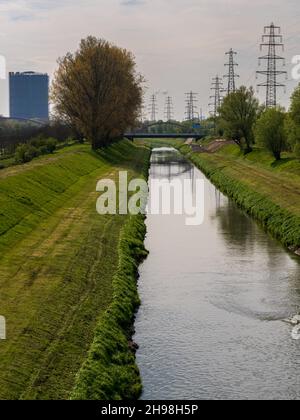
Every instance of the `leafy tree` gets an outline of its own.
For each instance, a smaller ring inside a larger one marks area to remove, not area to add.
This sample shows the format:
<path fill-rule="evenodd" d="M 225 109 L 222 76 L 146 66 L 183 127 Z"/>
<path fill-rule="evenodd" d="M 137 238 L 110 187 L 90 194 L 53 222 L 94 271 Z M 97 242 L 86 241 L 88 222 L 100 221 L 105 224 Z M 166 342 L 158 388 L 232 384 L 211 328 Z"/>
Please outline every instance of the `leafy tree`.
<path fill-rule="evenodd" d="M 291 99 L 290 115 L 294 122 L 300 126 L 300 83 L 293 93 Z"/>
<path fill-rule="evenodd" d="M 135 124 L 142 101 L 142 77 L 136 73 L 134 57 L 130 52 L 119 48 L 102 39 L 101 40 L 91 36 L 81 41 L 79 49 L 73 54 L 69 53 L 59 60 L 59 67 L 56 73 L 52 88 L 52 99 L 55 105 L 56 113 L 92 143 L 94 149 L 101 147 L 113 139 L 121 136 L 128 127 Z"/>
<path fill-rule="evenodd" d="M 294 150 L 296 146 L 299 142 L 300 145 L 300 125 L 298 126 L 293 119 L 290 113 L 287 113 L 285 121 L 285 130 L 287 137 L 288 143 L 290 150 Z"/>
<path fill-rule="evenodd" d="M 264 111 L 258 120 L 255 129 L 255 135 L 258 143 L 272 153 L 276 160 L 281 160 L 281 154 L 285 149 L 286 151 L 288 146 L 287 141 L 287 137 L 285 129 L 285 121 L 286 115 L 283 109 L 277 108 L 271 108 Z"/>
<path fill-rule="evenodd" d="M 295 146 L 294 147 L 294 151 L 298 159 L 299 157 L 300 159 L 300 142 L 297 142 Z"/>
<path fill-rule="evenodd" d="M 224 130 L 224 136 L 233 140 L 238 144 L 245 154 L 251 152 L 254 139 L 254 126 L 260 113 L 260 108 L 258 100 L 254 96 L 253 88 L 248 89 L 243 86 L 233 93 L 226 96 L 219 110 L 219 119 L 218 123 L 219 129 Z"/>
<path fill-rule="evenodd" d="M 291 104 L 290 111 L 286 119 L 285 128 L 289 144 L 292 150 L 296 153 L 297 157 L 300 157 L 300 84 L 295 90 L 291 98 Z"/>

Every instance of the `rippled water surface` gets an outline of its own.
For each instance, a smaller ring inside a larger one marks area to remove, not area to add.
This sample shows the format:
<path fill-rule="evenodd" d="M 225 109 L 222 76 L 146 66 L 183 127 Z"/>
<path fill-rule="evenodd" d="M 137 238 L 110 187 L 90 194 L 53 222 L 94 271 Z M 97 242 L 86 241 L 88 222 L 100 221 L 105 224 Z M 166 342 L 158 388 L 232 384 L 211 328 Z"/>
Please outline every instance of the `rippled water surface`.
<path fill-rule="evenodd" d="M 148 232 L 146 245 L 151 254 L 140 269 L 139 291 L 142 303 L 136 322 L 136 340 L 140 347 L 137 355 L 144 385 L 143 399 L 300 399 L 300 341 L 293 340 L 291 334 L 292 327 L 281 320 L 295 314 L 300 306 L 300 259 L 289 254 L 231 202 L 216 190 L 200 171 L 179 156 L 175 150 L 155 149 L 152 157 L 151 178 L 190 179 L 192 186 L 197 178 L 205 179 L 205 222 L 200 226 L 186 226 L 184 216 L 148 216 L 147 222 Z"/>

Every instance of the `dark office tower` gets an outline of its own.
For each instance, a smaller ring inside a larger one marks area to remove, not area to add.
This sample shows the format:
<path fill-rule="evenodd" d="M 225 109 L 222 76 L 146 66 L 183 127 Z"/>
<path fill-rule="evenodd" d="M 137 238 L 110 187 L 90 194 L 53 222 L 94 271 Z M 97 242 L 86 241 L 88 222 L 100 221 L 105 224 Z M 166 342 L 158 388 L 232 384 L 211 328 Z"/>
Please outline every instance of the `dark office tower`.
<path fill-rule="evenodd" d="M 10 92 L 10 118 L 49 120 L 49 76 L 46 74 L 31 72 L 24 72 L 22 73 L 18 72 L 9 74 Z"/>

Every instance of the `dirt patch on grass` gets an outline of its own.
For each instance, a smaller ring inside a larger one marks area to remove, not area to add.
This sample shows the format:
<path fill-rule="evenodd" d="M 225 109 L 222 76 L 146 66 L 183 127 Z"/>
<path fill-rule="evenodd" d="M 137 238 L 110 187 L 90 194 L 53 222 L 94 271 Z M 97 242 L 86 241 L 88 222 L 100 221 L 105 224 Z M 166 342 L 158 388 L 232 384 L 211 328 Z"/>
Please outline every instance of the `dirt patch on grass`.
<path fill-rule="evenodd" d="M 234 141 L 227 140 L 221 139 L 216 139 L 208 145 L 203 148 L 206 150 L 202 150 L 208 153 L 215 153 L 227 145 L 235 144 Z"/>

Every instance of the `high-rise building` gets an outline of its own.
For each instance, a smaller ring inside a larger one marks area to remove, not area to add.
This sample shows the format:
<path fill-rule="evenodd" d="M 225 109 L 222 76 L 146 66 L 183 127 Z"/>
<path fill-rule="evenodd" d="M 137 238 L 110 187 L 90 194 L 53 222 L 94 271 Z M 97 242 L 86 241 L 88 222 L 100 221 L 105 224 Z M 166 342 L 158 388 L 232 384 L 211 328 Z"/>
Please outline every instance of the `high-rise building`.
<path fill-rule="evenodd" d="M 49 120 L 49 75 L 33 72 L 19 72 L 15 73 L 11 72 L 9 75 L 10 90 L 10 118 Z"/>

